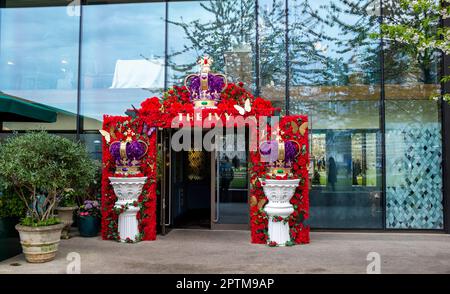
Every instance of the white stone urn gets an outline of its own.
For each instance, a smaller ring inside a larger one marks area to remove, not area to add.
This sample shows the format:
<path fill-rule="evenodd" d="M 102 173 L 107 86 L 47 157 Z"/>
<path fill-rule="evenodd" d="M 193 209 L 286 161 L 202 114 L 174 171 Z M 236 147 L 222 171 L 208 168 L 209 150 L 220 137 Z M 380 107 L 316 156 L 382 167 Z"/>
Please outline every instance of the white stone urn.
<path fill-rule="evenodd" d="M 274 221 L 274 217 L 281 217 L 282 219 L 286 219 L 295 211 L 290 201 L 294 194 L 296 189 L 299 184 L 300 179 L 279 180 L 271 179 L 260 179 L 265 194 L 268 199 L 268 203 L 265 205 L 264 210 L 268 217 L 268 229 L 269 241 L 276 242 L 278 246 L 285 246 L 287 242 L 291 240 L 290 236 L 289 223 L 286 221 Z"/>
<path fill-rule="evenodd" d="M 147 177 L 108 177 L 114 189 L 117 199 L 114 207 L 119 208 L 128 204 L 128 209 L 119 215 L 118 222 L 118 232 L 120 237 L 120 241 L 125 242 L 127 238 L 135 241 L 139 234 L 138 223 L 136 216 L 140 208 L 133 206 L 133 203 L 138 200 L 144 185 L 146 183 Z"/>

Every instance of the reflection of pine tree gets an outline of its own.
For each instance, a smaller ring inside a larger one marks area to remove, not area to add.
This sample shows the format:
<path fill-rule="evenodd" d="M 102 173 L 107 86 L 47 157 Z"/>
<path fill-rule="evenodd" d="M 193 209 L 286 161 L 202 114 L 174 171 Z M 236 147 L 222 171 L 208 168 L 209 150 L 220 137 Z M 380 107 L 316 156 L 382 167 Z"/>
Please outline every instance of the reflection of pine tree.
<path fill-rule="evenodd" d="M 253 0 L 237 0 L 217 1 L 211 0 L 207 2 L 199 2 L 198 5 L 204 10 L 210 13 L 212 20 L 204 21 L 198 19 L 190 22 L 186 22 L 173 20 L 169 22 L 182 28 L 189 43 L 184 45 L 183 51 L 173 53 L 168 57 L 173 57 L 188 52 L 196 52 L 199 56 L 203 54 L 209 54 L 215 61 L 213 65 L 213 70 L 222 71 L 225 67 L 225 62 L 224 57 L 226 52 L 232 50 L 234 46 L 245 43 L 250 44 L 253 49 L 254 45 L 254 36 L 255 20 L 254 18 L 255 4 Z M 169 66 L 174 70 L 181 73 L 192 70 L 196 64 L 195 60 L 186 64 L 179 64 L 169 63 Z"/>
<path fill-rule="evenodd" d="M 324 3 L 317 8 L 312 5 L 316 1 L 306 0 L 293 0 L 294 19 L 292 27 L 293 34 L 292 41 L 292 67 L 294 84 L 346 85 L 354 80 L 359 83 L 377 83 L 379 79 L 379 47 L 377 41 L 372 40 L 369 35 L 377 29 L 376 0 L 360 0 L 356 1 L 344 0 L 323 1 Z M 298 34 L 302 38 L 297 38 Z"/>
<path fill-rule="evenodd" d="M 286 77 L 285 64 L 285 21 L 284 0 L 274 0 L 267 3 L 260 3 L 259 16 L 260 14 L 259 23 L 260 67 L 260 76 L 262 86 L 273 85 L 284 85 Z"/>

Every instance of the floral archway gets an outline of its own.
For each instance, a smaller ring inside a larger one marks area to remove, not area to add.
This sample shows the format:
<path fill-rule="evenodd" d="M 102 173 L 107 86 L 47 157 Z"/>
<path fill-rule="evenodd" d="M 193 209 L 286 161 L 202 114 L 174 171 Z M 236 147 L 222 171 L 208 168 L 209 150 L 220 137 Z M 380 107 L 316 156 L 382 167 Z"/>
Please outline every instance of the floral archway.
<path fill-rule="evenodd" d="M 109 141 L 120 141 L 129 138 L 144 141 L 148 147 L 147 153 L 140 163 L 142 176 L 148 177 L 138 201 L 132 204 L 140 208 L 137 216 L 139 224 L 139 240 L 156 240 L 157 222 L 156 214 L 157 204 L 157 132 L 162 129 L 174 127 L 173 122 L 178 122 L 177 127 L 188 123 L 193 127 L 206 122 L 212 127 L 219 123 L 226 127 L 243 127 L 250 122 L 258 129 L 258 119 L 262 116 L 273 116 L 280 110 L 275 108 L 270 101 L 260 97 L 255 97 L 245 89 L 242 83 L 237 84 L 229 83 L 219 95 L 215 108 L 198 109 L 192 101 L 192 91 L 186 86 L 181 87 L 175 86 L 164 93 L 163 97 L 159 98 L 155 97 L 147 99 L 141 103 L 140 108 L 129 112 L 130 116 L 113 116 L 105 115 L 102 131 L 107 133 L 109 140 L 103 139 L 102 207 L 102 239 L 118 240 L 118 216 L 124 208 L 113 208 L 117 198 L 109 181 L 109 177 L 113 176 L 115 171 L 115 162 L 109 151 Z M 304 224 L 309 215 L 308 172 L 309 157 L 308 152 L 308 140 L 307 117 L 302 115 L 280 117 L 279 128 L 283 139 L 297 142 L 300 150 L 292 165 L 292 174 L 301 180 L 291 201 L 295 210 L 288 219 L 292 244 L 300 244 L 309 243 L 309 227 Z M 263 208 L 267 201 L 262 188 L 259 178 L 265 178 L 267 170 L 259 151 L 250 151 L 249 158 L 249 167 L 250 191 L 248 200 L 249 206 L 251 237 L 251 243 L 266 243 L 268 220 Z M 235 121 L 228 119 L 235 116 L 243 116 L 245 120 Z M 258 132 L 258 136 L 264 136 L 268 138 L 270 131 L 264 134 Z M 245 118 L 255 118 L 249 120 Z M 131 242 L 135 240 L 126 240 Z"/>

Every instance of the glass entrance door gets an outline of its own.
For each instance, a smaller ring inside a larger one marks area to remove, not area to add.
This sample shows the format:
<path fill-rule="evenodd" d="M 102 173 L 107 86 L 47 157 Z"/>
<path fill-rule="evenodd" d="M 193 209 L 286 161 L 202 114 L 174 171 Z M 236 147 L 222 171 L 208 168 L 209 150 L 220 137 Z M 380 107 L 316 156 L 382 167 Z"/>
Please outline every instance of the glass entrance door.
<path fill-rule="evenodd" d="M 214 164 L 211 165 L 213 170 L 211 171 L 214 190 L 211 194 L 211 229 L 248 229 L 249 225 L 248 186 L 247 151 L 245 134 L 229 134 L 220 137 L 218 148 L 212 157 Z"/>

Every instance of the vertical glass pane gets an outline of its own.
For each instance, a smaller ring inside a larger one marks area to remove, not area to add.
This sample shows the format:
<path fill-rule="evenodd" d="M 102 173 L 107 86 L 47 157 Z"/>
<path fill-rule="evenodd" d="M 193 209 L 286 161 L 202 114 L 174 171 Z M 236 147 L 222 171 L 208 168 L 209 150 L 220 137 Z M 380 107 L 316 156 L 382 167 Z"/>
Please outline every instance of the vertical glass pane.
<path fill-rule="evenodd" d="M 261 95 L 265 98 L 271 100 L 276 107 L 280 107 L 284 113 L 285 107 L 285 100 L 286 70 L 286 52 L 285 48 L 286 44 L 285 39 L 286 24 L 285 11 L 285 0 L 259 0 L 259 17 L 258 21 L 259 29 L 259 44 L 260 48 L 259 52 L 260 74 Z"/>
<path fill-rule="evenodd" d="M 32 122 L 28 116 L 22 117 L 22 122 L 17 122 L 18 117 L 10 117 L 8 122 L 3 122 L 3 130 L 43 129 L 54 130 L 75 130 L 77 114 L 78 59 L 79 23 L 79 7 L 66 7 L 67 2 L 59 1 L 62 6 L 22 7 L 13 1 L 3 1 L 6 7 L 17 6 L 13 8 L 0 8 L 0 91 L 4 93 L 2 99 L 10 99 L 15 102 L 20 101 L 34 105 L 39 104 L 51 113 L 56 113 L 56 122 L 50 123 L 48 119 L 40 120 L 46 122 Z M 37 112 L 41 110 L 36 108 L 30 112 Z M 53 1 L 57 5 L 58 1 Z"/>
<path fill-rule="evenodd" d="M 100 128 L 103 114 L 121 115 L 133 105 L 137 107 L 146 97 L 160 96 L 164 87 L 164 49 L 165 27 L 164 23 L 165 9 L 165 3 L 159 2 L 143 3 L 96 5 L 84 6 L 83 11 L 82 58 L 81 67 L 81 112 L 84 118 L 84 128 L 88 130 Z"/>
<path fill-rule="evenodd" d="M 247 224 L 249 219 L 248 212 L 248 192 L 247 153 L 245 143 L 245 134 L 228 134 L 225 136 L 221 137 L 222 145 L 221 151 L 217 151 L 217 177 L 218 197 L 219 203 L 216 203 L 218 210 L 217 220 L 219 224 Z"/>
<path fill-rule="evenodd" d="M 438 115 L 438 104 L 431 101 L 410 99 L 412 100 L 386 100 L 386 178 L 387 192 L 386 196 L 387 220 L 386 224 L 388 228 L 443 229 L 442 176 L 441 163 L 442 159 L 441 132 L 441 126 Z"/>
<path fill-rule="evenodd" d="M 434 94 L 440 92 L 439 74 L 440 70 L 440 53 L 427 49 L 419 51 L 417 46 L 411 46 L 388 40 L 385 47 L 386 97 L 386 190 L 386 227 L 394 229 L 443 229 L 442 160 L 442 141 L 439 103 L 429 99 Z M 418 21 L 421 16 L 401 8 L 396 1 L 384 1 L 385 11 L 385 23 L 405 24 L 415 29 L 420 29 Z M 435 29 L 439 26 L 438 22 L 430 24 L 431 29 Z"/>
<path fill-rule="evenodd" d="M 310 222 L 312 227 L 337 228 L 382 228 L 381 188 L 380 105 L 380 90 L 379 41 L 370 39 L 368 35 L 378 29 L 379 2 L 371 0 L 359 1 L 303 0 L 291 0 L 289 8 L 291 82 L 290 89 L 291 113 L 308 114 L 310 123 L 310 133 L 311 161 L 313 173 L 310 195 L 311 215 Z"/>
<path fill-rule="evenodd" d="M 248 89 L 254 90 L 254 66 L 255 12 L 255 0 L 239 0 L 235 1 L 182 1 L 169 3 L 169 30 L 168 34 L 169 40 L 169 87 L 173 84 L 182 85 L 186 74 L 199 71 L 196 65 L 198 57 L 208 53 L 214 60 L 212 71 L 226 74 L 230 82 L 243 82 Z"/>
<path fill-rule="evenodd" d="M 87 134 L 82 134 L 80 138 L 80 140 L 85 146 L 92 158 L 101 162 L 102 158 L 102 138 L 100 134 L 94 133 L 89 133 Z"/>

